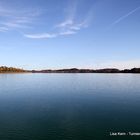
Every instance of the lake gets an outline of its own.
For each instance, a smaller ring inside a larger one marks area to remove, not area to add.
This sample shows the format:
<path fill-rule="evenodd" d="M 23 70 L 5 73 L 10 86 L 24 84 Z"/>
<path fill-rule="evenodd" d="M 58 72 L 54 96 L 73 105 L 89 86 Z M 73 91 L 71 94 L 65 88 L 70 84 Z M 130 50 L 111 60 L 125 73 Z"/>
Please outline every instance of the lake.
<path fill-rule="evenodd" d="M 102 140 L 115 139 L 121 140 L 136 139 L 140 139 L 140 136 L 131 136 L 129 132 L 133 133 L 134 132 L 140 133 L 140 74 L 40 74 L 30 74 L 0 74 L 0 140 Z M 118 136 L 113 136 L 116 132 Z"/>

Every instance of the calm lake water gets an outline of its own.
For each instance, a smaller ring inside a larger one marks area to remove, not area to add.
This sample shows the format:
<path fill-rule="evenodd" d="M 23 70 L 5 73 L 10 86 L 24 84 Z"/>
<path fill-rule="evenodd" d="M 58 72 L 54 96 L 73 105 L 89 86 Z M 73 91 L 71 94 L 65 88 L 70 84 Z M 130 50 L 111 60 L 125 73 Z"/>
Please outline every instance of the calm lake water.
<path fill-rule="evenodd" d="M 140 136 L 110 136 L 110 132 L 140 132 L 140 74 L 0 74 L 0 140 L 98 140 L 119 139 L 140 139 Z"/>

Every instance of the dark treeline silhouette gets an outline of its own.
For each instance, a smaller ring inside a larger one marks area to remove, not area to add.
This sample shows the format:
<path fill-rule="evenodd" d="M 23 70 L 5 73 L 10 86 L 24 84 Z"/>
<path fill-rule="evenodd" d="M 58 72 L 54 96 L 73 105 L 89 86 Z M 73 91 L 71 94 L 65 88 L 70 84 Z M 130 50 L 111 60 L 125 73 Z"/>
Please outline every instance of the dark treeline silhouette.
<path fill-rule="evenodd" d="M 72 68 L 70 69 L 65 69 L 51 70 L 50 69 L 46 70 L 39 70 L 41 71 L 33 70 L 30 72 L 34 73 L 140 73 L 140 68 L 127 69 L 121 70 L 113 68 L 99 69 L 93 70 L 95 69 L 82 69 Z"/>
<path fill-rule="evenodd" d="M 0 69 L 0 73 L 7 73 L 7 72 L 11 73 L 14 72 L 12 73 L 17 72 L 23 72 L 38 73 L 140 73 L 140 68 L 136 68 L 128 69 L 121 70 L 114 68 L 98 69 L 79 69 L 75 68 L 67 69 L 63 69 L 53 70 L 49 69 L 45 70 L 25 70 L 17 68 L 11 67 L 1 66 Z"/>
<path fill-rule="evenodd" d="M 8 73 L 13 72 L 26 72 L 26 71 L 22 69 L 10 67 L 2 66 L 0 68 L 0 73 L 6 73 L 10 72 Z"/>
<path fill-rule="evenodd" d="M 140 73 L 140 68 L 134 68 L 130 69 L 131 70 L 127 69 L 120 71 L 123 73 Z"/>

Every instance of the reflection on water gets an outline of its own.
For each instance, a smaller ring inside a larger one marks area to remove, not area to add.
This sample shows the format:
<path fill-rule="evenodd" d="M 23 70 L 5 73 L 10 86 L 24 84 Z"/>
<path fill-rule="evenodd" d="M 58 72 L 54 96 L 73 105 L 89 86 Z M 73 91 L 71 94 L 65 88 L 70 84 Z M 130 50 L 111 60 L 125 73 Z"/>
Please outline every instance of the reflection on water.
<path fill-rule="evenodd" d="M 140 109 L 139 111 L 140 103 L 140 75 L 136 74 L 0 74 L 0 140 L 70 140 L 95 140 L 118 139 L 124 139 L 140 138 L 140 136 L 136 136 L 132 137 L 128 136 L 118 136 L 116 137 L 110 136 L 110 132 L 140 132 Z"/>

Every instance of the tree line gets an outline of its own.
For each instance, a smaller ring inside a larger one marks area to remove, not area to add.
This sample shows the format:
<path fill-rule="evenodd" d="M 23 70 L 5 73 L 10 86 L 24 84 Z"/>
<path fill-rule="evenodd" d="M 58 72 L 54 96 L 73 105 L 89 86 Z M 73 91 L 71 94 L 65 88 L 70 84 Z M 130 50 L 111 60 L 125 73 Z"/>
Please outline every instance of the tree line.
<path fill-rule="evenodd" d="M 17 68 L 11 67 L 1 66 L 0 69 L 0 73 L 7 72 L 27 72 L 25 70 Z"/>

